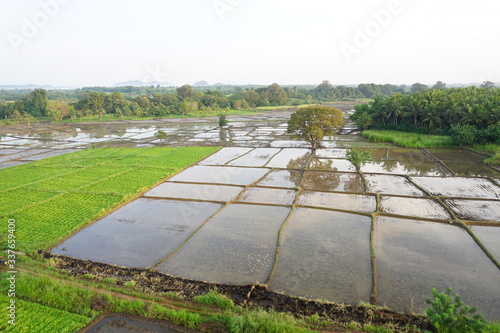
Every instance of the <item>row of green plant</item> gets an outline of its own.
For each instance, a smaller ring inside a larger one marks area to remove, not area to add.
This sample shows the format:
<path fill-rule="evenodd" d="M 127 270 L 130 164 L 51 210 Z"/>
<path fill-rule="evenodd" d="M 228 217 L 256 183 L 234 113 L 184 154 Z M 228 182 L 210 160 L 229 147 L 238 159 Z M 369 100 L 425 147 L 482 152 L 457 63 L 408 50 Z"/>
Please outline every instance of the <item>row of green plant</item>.
<path fill-rule="evenodd" d="M 366 130 L 361 134 L 370 141 L 375 142 L 391 142 L 398 146 L 410 148 L 439 147 L 446 147 L 454 145 L 451 136 L 424 134 L 387 130 Z"/>
<path fill-rule="evenodd" d="M 121 204 L 137 196 L 162 180 L 214 152 L 218 148 L 210 147 L 187 147 L 183 148 L 111 148 L 91 149 L 46 159 L 6 169 L 0 171 L 0 219 L 14 219 L 16 223 L 16 250 L 27 252 L 47 248 L 74 231 L 79 230 L 87 224 L 111 211 Z M 6 248 L 7 223 L 0 225 L 2 248 Z"/>
<path fill-rule="evenodd" d="M 0 307 L 0 316 L 2 319 L 0 322 L 0 331 L 16 333 L 29 333 L 33 332 L 42 333 L 51 333 L 56 332 L 67 333 L 71 333 L 75 332 L 89 324 L 92 318 L 57 309 L 20 299 L 15 302 L 16 310 L 15 325 L 9 323 L 7 319 L 11 318 L 7 316 L 10 310 L 5 306 Z M 2 294 L 0 297 L 0 303 L 6 305 L 10 303 L 10 298 Z"/>
<path fill-rule="evenodd" d="M 361 129 L 383 129 L 429 133 L 446 133 L 460 125 L 469 125 L 480 131 L 500 123 L 500 88 L 486 88 L 468 87 L 451 89 L 419 91 L 408 95 L 396 94 L 389 97 L 376 96 L 370 104 L 363 104 L 356 106 L 356 112 L 350 117 Z M 500 127 L 489 133 L 481 134 L 480 139 L 492 142 L 500 140 L 498 134 Z"/>
<path fill-rule="evenodd" d="M 248 309 L 235 306 L 227 296 L 213 290 L 204 295 L 197 296 L 192 300 L 194 304 L 174 302 L 176 309 L 169 307 L 170 302 L 162 302 L 160 298 L 138 293 L 131 297 L 112 296 L 109 289 L 89 274 L 86 282 L 38 267 L 36 275 L 24 270 L 18 274 L 16 283 L 17 325 L 14 329 L 6 324 L 0 328 L 8 332 L 74 332 L 88 324 L 91 320 L 105 312 L 116 312 L 137 315 L 149 318 L 163 319 L 189 328 L 198 329 L 205 327 L 219 326 L 219 330 L 235 333 L 244 332 L 312 332 L 316 330 L 328 330 L 335 324 L 324 320 L 317 314 L 301 320 L 287 314 L 259 309 Z M 432 296 L 426 300 L 429 305 L 425 313 L 437 333 L 500 333 L 500 324 L 488 322 L 478 313 L 478 309 L 467 306 L 463 303 L 458 295 L 453 296 L 449 288 L 444 294 L 432 289 Z M 353 322 L 343 327 L 358 331 L 388 333 L 395 331 L 404 332 L 404 327 L 378 326 L 367 324 L 363 325 Z M 0 285 L 2 289 L 9 288 L 5 273 L 0 275 Z M 5 305 L 8 301 L 7 296 L 3 295 L 0 298 Z M 112 286 L 117 281 L 107 278 Z M 5 309 L 1 309 L 0 314 L 4 314 Z M 177 294 L 169 297 L 178 298 Z"/>

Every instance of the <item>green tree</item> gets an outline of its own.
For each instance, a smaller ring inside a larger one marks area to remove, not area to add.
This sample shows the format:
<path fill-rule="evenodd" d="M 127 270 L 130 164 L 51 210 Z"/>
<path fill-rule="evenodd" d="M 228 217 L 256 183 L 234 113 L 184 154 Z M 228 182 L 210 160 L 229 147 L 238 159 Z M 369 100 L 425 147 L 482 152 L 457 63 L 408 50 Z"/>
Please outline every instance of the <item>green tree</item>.
<path fill-rule="evenodd" d="M 495 88 L 495 83 L 491 81 L 484 81 L 480 86 L 480 88 L 484 88 L 489 89 Z"/>
<path fill-rule="evenodd" d="M 62 101 L 58 100 L 50 100 L 52 101 L 48 101 L 47 108 L 48 115 L 54 120 L 56 121 L 60 121 L 61 120 L 70 114 L 70 106 L 66 103 Z"/>
<path fill-rule="evenodd" d="M 420 83 L 414 83 L 411 87 L 410 91 L 413 93 L 420 92 L 418 91 L 423 91 L 428 89 L 428 86 L 424 84 Z"/>
<path fill-rule="evenodd" d="M 183 100 L 183 99 L 190 98 L 194 97 L 195 93 L 194 89 L 189 85 L 184 85 L 176 89 L 177 94 L 179 97 L 179 98 Z"/>
<path fill-rule="evenodd" d="M 221 127 L 221 128 L 225 126 L 227 126 L 227 122 L 226 115 L 224 114 L 220 114 L 219 117 L 219 127 Z"/>
<path fill-rule="evenodd" d="M 346 157 L 354 166 L 355 167 L 357 172 L 360 172 L 361 167 L 369 161 L 371 160 L 371 155 L 370 151 L 366 150 L 363 150 L 355 148 L 352 148 L 347 150 Z"/>
<path fill-rule="evenodd" d="M 264 90 L 261 94 L 263 98 L 268 100 L 270 105 L 276 106 L 279 105 L 285 105 L 287 102 L 288 98 L 284 89 L 276 83 L 273 83 L 273 84 L 264 89 Z"/>
<path fill-rule="evenodd" d="M 36 117 L 46 116 L 47 98 L 47 91 L 44 89 L 36 89 L 30 93 L 27 98 L 26 105 L 26 110 L 31 114 Z"/>
<path fill-rule="evenodd" d="M 431 89 L 437 90 L 441 90 L 446 89 L 446 84 L 441 81 L 437 81 L 436 83 Z"/>
<path fill-rule="evenodd" d="M 333 135 L 340 127 L 344 125 L 343 115 L 341 111 L 335 108 L 312 106 L 299 109 L 293 114 L 288 122 L 288 133 L 294 133 L 297 137 L 307 141 L 311 144 L 313 150 L 315 150 L 318 146 L 319 141 L 325 136 Z"/>
<path fill-rule="evenodd" d="M 248 103 L 248 104 L 251 108 L 255 108 L 258 105 L 261 98 L 260 94 L 254 90 L 252 88 L 252 90 L 245 91 L 244 98 Z"/>

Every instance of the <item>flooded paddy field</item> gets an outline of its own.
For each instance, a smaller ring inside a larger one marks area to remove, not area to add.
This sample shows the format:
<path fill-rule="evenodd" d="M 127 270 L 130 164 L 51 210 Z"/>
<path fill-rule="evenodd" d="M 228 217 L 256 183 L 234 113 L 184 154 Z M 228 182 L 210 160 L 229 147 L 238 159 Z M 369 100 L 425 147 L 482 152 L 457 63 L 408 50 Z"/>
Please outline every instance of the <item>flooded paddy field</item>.
<path fill-rule="evenodd" d="M 301 148 L 255 148 L 227 147 L 164 182 L 144 194 L 142 198 L 118 210 L 72 237 L 54 249 L 53 253 L 121 266 L 146 268 L 176 277 L 210 283 L 245 285 L 256 283 L 288 295 L 354 304 L 371 301 L 397 310 L 422 312 L 426 305 L 425 300 L 433 287 L 443 290 L 450 286 L 489 318 L 498 318 L 500 314 L 495 302 L 500 298 L 500 270 L 478 243 L 498 259 L 500 250 L 495 239 L 499 238 L 500 187 L 490 178 L 436 176 L 434 169 L 412 168 L 397 174 L 371 173 L 369 165 L 361 174 L 352 171 L 343 149 L 320 149 L 315 152 Z M 131 205 L 134 212 L 155 215 L 150 229 L 134 232 L 132 223 L 125 218 Z M 421 150 L 407 149 L 376 148 L 378 156 L 393 158 L 400 156 L 408 163 L 409 156 L 429 156 Z M 98 233 L 91 233 L 95 228 L 102 228 L 101 234 L 108 233 L 110 247 L 98 258 L 83 243 L 91 247 Z M 129 245 L 154 240 L 144 251 L 139 245 L 128 250 L 112 244 L 112 239 L 124 233 Z M 342 170 L 327 168 L 317 170 L 319 160 L 329 165 L 344 164 Z M 128 260 L 120 261 L 115 258 L 117 250 L 126 254 Z M 147 205 L 165 205 L 160 213 Z M 439 159 L 428 158 L 431 162 L 439 166 Z M 120 224 L 119 232 L 113 230 L 114 223 Z M 486 223 L 493 231 L 483 231 Z M 162 229 L 167 233 L 160 240 Z"/>
<path fill-rule="evenodd" d="M 357 134 L 341 134 L 328 138 L 314 154 L 305 143 L 292 138 L 286 132 L 287 111 L 272 115 L 228 117 L 230 127 L 220 130 L 215 119 L 169 119 L 137 123 L 48 125 L 27 133 L 2 131 L 0 145 L 0 168 L 91 147 L 135 147 L 200 145 L 223 146 L 218 152 L 151 189 L 142 196 L 70 237 L 51 250 L 52 254 L 123 267 L 141 269 L 174 277 L 220 284 L 243 285 L 263 285 L 271 291 L 288 295 L 354 304 L 370 301 L 396 310 L 422 312 L 432 287 L 444 291 L 448 286 L 461 295 L 467 304 L 479 306 L 480 312 L 490 319 L 499 319 L 500 271 L 498 264 L 500 257 L 500 172 L 481 163 L 481 155 L 462 149 L 403 149 L 384 143 L 369 143 Z M 371 151 L 374 159 L 357 173 L 345 156 L 348 147 L 360 147 Z M 160 143 L 153 135 L 159 129 L 167 131 L 167 139 Z"/>

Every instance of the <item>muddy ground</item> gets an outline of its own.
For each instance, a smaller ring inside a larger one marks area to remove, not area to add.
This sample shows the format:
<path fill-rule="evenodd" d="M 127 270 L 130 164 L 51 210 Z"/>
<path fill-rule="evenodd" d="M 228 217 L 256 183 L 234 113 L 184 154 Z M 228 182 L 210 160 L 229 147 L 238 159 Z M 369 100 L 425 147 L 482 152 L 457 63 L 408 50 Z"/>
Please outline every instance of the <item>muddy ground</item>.
<path fill-rule="evenodd" d="M 402 327 L 409 326 L 415 326 L 421 329 L 431 329 L 430 325 L 424 316 L 397 312 L 389 309 L 337 304 L 329 302 L 322 302 L 289 296 L 271 291 L 265 285 L 234 285 L 209 283 L 179 278 L 167 275 L 152 269 L 131 269 L 55 255 L 45 252 L 44 258 L 55 258 L 55 267 L 66 272 L 72 276 L 81 277 L 86 274 L 92 274 L 96 279 L 100 280 L 111 277 L 117 279 L 117 284 L 121 285 L 134 280 L 136 288 L 149 293 L 160 293 L 173 292 L 182 294 L 189 299 L 215 289 L 231 298 L 236 305 L 273 309 L 280 312 L 287 312 L 299 317 L 305 317 L 317 314 L 324 318 L 340 323 L 349 323 L 353 321 L 364 324 L 394 324 Z"/>

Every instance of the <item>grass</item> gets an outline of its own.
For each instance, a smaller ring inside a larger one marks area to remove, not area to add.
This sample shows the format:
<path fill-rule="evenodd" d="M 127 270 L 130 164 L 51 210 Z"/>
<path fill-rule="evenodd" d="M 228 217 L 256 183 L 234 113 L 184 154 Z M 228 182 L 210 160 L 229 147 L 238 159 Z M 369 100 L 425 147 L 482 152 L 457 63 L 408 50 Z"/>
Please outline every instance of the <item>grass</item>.
<path fill-rule="evenodd" d="M 478 151 L 481 152 L 488 154 L 493 156 L 484 161 L 485 163 L 493 165 L 500 165 L 500 144 L 487 144 L 483 145 L 474 145 L 473 148 Z"/>
<path fill-rule="evenodd" d="M 110 148 L 90 149 L 46 159 L 6 169 L 0 170 L 0 218 L 14 219 L 16 223 L 16 250 L 29 253 L 39 249 L 46 249 L 87 224 L 110 212 L 120 205 L 138 196 L 159 182 L 208 155 L 214 152 L 217 148 L 209 147 L 187 147 L 183 148 Z M 7 234 L 7 222 L 0 226 L 0 235 Z M 0 237 L 0 247 L 6 248 L 6 236 Z"/>
<path fill-rule="evenodd" d="M 375 142 L 390 142 L 396 145 L 409 148 L 439 147 L 445 147 L 453 145 L 451 137 L 447 136 L 431 135 L 396 131 L 380 130 L 366 130 L 361 134 L 370 141 Z"/>
<path fill-rule="evenodd" d="M 234 307 L 234 305 L 231 299 L 230 299 L 226 296 L 219 293 L 213 290 L 208 293 L 208 294 L 204 295 L 200 295 L 195 297 L 194 300 L 195 303 L 211 307 L 217 307 L 221 309 L 229 309 Z"/>
<path fill-rule="evenodd" d="M 75 332 L 88 325 L 92 318 L 76 314 L 31 302 L 22 300 L 16 300 L 16 312 L 15 325 L 9 324 L 7 320 L 8 311 L 6 306 L 0 307 L 0 315 L 3 319 L 0 322 L 0 331 L 7 332 L 35 332 L 46 333 L 59 332 L 66 333 Z M 0 303 L 8 305 L 9 299 L 6 295 L 0 295 Z"/>

